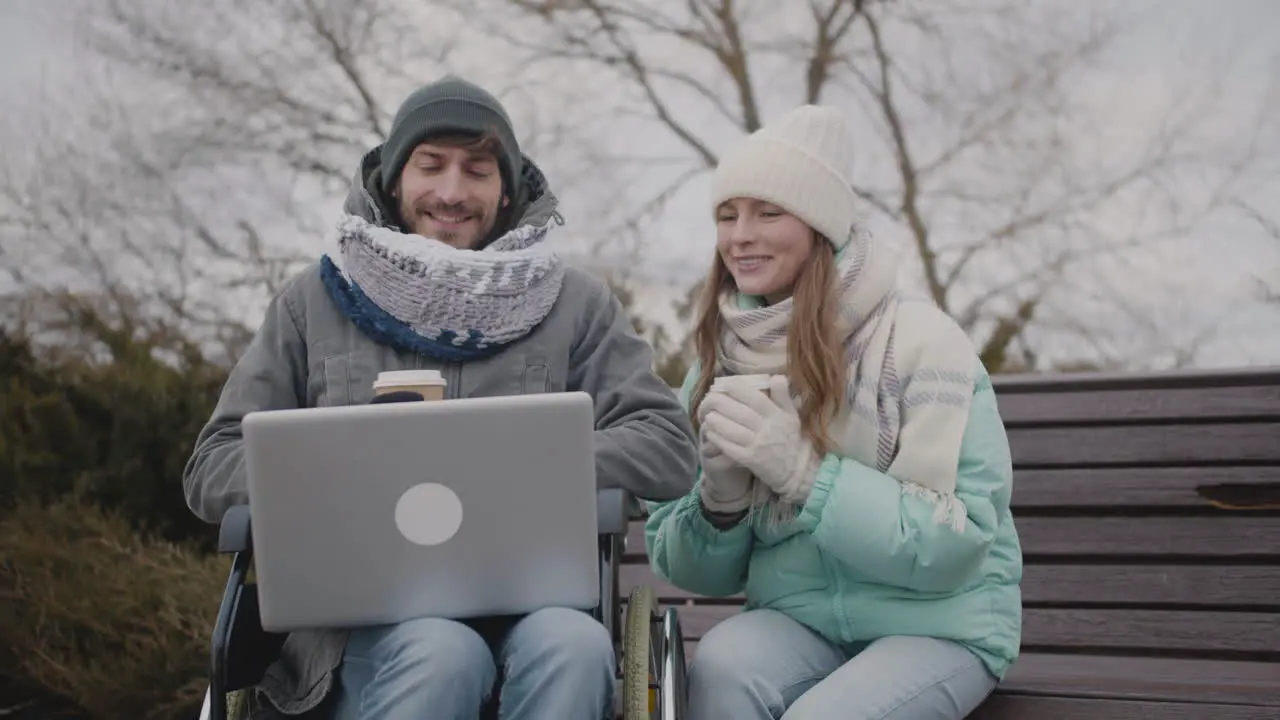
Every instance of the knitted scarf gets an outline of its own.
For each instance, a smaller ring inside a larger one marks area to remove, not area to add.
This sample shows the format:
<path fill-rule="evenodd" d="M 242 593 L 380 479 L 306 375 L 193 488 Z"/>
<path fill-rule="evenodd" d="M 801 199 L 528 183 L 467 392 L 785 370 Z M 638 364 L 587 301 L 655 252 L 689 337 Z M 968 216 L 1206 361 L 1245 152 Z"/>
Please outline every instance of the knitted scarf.
<path fill-rule="evenodd" d="M 955 494 L 960 446 L 966 425 L 975 377 L 976 353 L 959 327 L 931 302 L 902 299 L 897 289 L 897 264 L 889 249 L 875 242 L 868 232 L 855 228 L 853 241 L 838 257 L 842 331 L 850 367 L 843 410 L 830 429 L 835 453 L 876 469 L 899 481 L 903 492 L 926 499 L 935 506 L 934 520 L 962 532 L 967 510 Z M 718 347 L 718 365 L 730 374 L 785 374 L 788 326 L 793 306 L 791 298 L 770 307 L 731 291 L 719 299 L 725 328 Z M 795 511 L 758 480 L 752 494 L 758 504 L 773 504 L 778 517 L 793 517 Z"/>
<path fill-rule="evenodd" d="M 542 243 L 550 224 L 522 224 L 480 250 L 460 250 L 436 240 L 375 225 L 358 216 L 348 214 L 340 218 L 331 241 L 335 248 L 321 259 L 321 273 L 325 286 L 344 314 L 374 341 L 448 361 L 461 362 L 492 354 L 527 334 L 547 316 L 558 296 L 565 271 L 560 258 Z"/>

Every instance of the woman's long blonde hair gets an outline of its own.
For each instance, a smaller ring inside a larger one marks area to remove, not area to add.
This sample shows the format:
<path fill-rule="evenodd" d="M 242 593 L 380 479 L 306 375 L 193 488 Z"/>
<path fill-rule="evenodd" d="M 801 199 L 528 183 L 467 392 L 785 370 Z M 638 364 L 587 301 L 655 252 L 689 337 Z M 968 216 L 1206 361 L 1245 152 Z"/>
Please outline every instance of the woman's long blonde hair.
<path fill-rule="evenodd" d="M 832 449 L 829 431 L 844 403 L 848 364 L 844 354 L 838 325 L 839 305 L 835 251 L 830 243 L 816 233 L 814 246 L 797 279 L 793 291 L 793 309 L 787 332 L 786 374 L 793 392 L 801 397 L 799 411 L 802 431 L 821 456 Z M 699 375 L 691 394 L 690 411 L 695 428 L 698 424 L 697 409 L 713 383 L 717 367 L 717 350 L 723 326 L 719 303 L 722 294 L 736 289 L 736 285 L 718 251 L 699 299 L 698 319 L 694 334 L 694 343 L 699 365 Z"/>

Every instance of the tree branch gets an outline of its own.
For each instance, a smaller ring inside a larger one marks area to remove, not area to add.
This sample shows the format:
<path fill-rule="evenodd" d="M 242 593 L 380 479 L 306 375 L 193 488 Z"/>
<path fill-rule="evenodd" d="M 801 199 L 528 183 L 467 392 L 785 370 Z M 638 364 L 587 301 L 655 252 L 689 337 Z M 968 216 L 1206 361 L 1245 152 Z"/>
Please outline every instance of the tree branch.
<path fill-rule="evenodd" d="M 878 19 L 864 15 L 870 34 L 878 69 L 878 85 L 868 85 L 868 89 L 879 101 L 881 112 L 893 139 L 893 151 L 902 184 L 900 210 L 908 225 L 921 263 L 928 292 L 934 301 L 945 311 L 949 311 L 949 300 L 947 288 L 942 281 L 936 253 L 930 243 L 930 235 L 919 205 L 921 189 L 919 175 L 911 155 L 907 133 L 894 99 L 890 68 L 891 62 L 883 40 Z"/>

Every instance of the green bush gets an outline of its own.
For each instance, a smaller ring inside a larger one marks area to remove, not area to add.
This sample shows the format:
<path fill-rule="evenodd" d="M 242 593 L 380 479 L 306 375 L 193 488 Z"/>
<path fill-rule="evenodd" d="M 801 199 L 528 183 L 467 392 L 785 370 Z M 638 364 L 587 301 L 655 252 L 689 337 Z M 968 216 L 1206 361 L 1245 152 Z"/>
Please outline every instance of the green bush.
<path fill-rule="evenodd" d="M 0 522 L 0 674 L 45 695 L 68 699 L 92 718 L 188 718 L 197 716 L 207 682 L 208 641 L 228 569 L 227 559 L 139 535 L 122 516 L 71 496 L 49 505 L 21 499 Z"/>
<path fill-rule="evenodd" d="M 217 530 L 200 521 L 187 509 L 180 478 L 198 431 L 212 410 L 227 371 L 178 333 L 111 318 L 86 301 L 59 297 L 52 320 L 31 331 L 0 328 L 0 708 L 19 707 L 43 717 L 68 705 L 76 718 L 191 718 L 197 715 L 208 676 L 208 641 L 228 568 L 225 559 L 210 554 Z"/>
<path fill-rule="evenodd" d="M 49 501 L 74 491 L 107 508 L 118 509 L 137 530 L 175 541 L 194 541 L 209 549 L 215 537 L 214 529 L 199 521 L 186 506 L 181 484 L 182 471 L 201 426 L 207 420 L 226 376 L 226 369 L 208 362 L 181 342 L 168 346 L 105 325 L 95 316 L 78 316 L 77 329 L 98 341 L 87 350 L 38 356 L 29 340 L 0 332 L 0 502 L 10 505 L 25 497 Z"/>

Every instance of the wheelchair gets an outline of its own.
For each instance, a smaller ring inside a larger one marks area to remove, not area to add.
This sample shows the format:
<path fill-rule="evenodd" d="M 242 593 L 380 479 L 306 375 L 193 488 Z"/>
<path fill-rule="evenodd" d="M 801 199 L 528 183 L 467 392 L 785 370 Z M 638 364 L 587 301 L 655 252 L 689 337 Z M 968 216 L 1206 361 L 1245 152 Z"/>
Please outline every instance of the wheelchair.
<path fill-rule="evenodd" d="M 599 529 L 600 603 L 591 614 L 606 626 L 613 640 L 621 677 L 618 695 L 623 720 L 681 720 L 685 715 L 686 684 L 682 634 L 675 608 L 661 609 L 650 586 L 631 588 L 624 613 L 621 605 L 619 570 L 626 543 L 627 526 L 638 504 L 625 490 L 600 490 L 597 500 Z M 232 564 L 212 634 L 210 676 L 200 720 L 243 720 L 248 716 L 250 695 L 280 651 L 286 635 L 266 632 L 259 621 L 257 585 L 249 580 L 252 563 L 252 538 L 249 506 L 236 506 L 227 511 L 219 527 L 218 552 L 232 556 Z"/>

